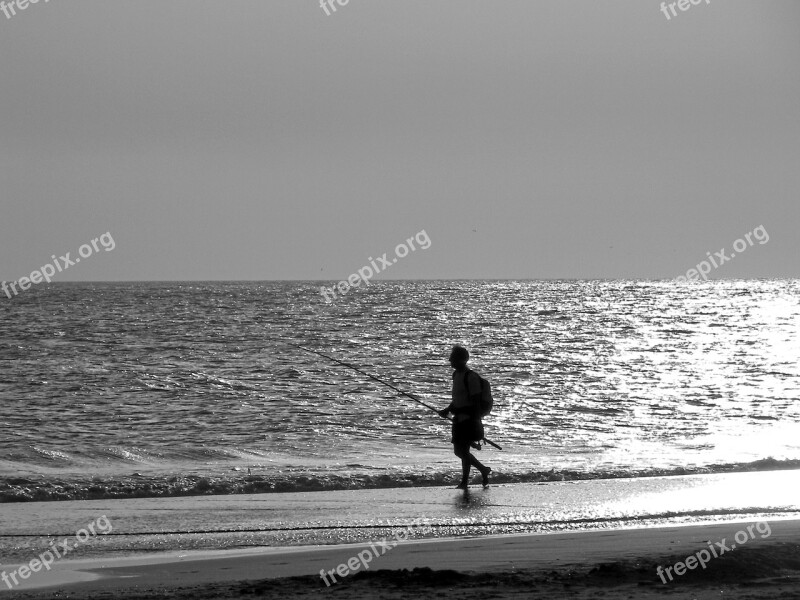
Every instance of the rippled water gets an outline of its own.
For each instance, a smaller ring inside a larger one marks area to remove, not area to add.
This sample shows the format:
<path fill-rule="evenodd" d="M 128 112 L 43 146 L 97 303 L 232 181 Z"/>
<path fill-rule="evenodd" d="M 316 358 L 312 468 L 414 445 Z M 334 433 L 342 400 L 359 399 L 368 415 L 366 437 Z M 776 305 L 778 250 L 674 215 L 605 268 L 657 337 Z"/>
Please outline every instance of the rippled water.
<path fill-rule="evenodd" d="M 326 304 L 314 283 L 61 284 L 35 288 L 11 300 L 0 299 L 0 497 L 8 500 L 284 490 L 441 483 L 458 477 L 446 423 L 428 410 L 347 369 L 286 344 L 299 343 L 344 360 L 440 406 L 447 405 L 451 371 L 446 360 L 451 344 L 462 343 L 472 350 L 471 366 L 493 382 L 497 405 L 487 422 L 487 435 L 505 448 L 482 453 L 503 480 L 536 480 L 729 469 L 760 460 L 753 467 L 795 466 L 800 457 L 800 365 L 800 281 L 777 280 L 689 283 L 634 281 L 463 282 L 380 282 Z"/>

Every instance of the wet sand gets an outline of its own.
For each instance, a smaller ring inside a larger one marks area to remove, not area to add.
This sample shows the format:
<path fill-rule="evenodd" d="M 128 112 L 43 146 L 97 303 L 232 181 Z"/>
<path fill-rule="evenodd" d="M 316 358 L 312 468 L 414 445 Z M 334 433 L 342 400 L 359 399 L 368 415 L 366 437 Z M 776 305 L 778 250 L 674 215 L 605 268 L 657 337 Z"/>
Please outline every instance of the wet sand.
<path fill-rule="evenodd" d="M 331 596 L 341 598 L 601 598 L 800 598 L 800 520 L 772 519 L 757 526 L 757 519 L 743 521 L 698 525 L 569 533 L 509 535 L 399 542 L 391 548 L 361 544 L 235 552 L 199 553 L 187 556 L 165 555 L 61 562 L 62 574 L 79 573 L 100 579 L 28 592 L 4 592 L 4 598 L 138 599 L 151 598 L 315 598 Z M 682 575 L 675 574 L 675 564 L 723 540 L 729 550 Z M 366 570 L 360 565 L 345 577 L 334 573 L 338 566 L 353 560 L 360 552 L 373 555 Z M 672 581 L 663 582 L 655 569 L 672 567 Z M 319 575 L 321 568 L 338 581 L 327 587 Z M 748 540 L 732 549 L 737 535 Z"/>

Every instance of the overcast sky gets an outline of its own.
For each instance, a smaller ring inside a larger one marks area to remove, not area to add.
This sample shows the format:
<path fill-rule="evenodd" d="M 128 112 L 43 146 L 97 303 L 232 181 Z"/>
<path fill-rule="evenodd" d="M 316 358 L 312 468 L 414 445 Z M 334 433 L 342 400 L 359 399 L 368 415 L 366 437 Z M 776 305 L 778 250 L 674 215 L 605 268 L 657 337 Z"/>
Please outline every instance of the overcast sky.
<path fill-rule="evenodd" d="M 432 243 L 397 262 L 383 278 L 515 278 L 674 277 L 746 234 L 762 224 L 770 242 L 754 245 L 711 273 L 713 277 L 800 277 L 800 3 L 796 0 L 711 0 L 667 19 L 656 0 L 351 0 L 328 17 L 316 0 L 53 0 L 32 5 L 9 20 L 0 12 L 0 279 L 14 281 L 52 260 L 109 231 L 117 246 L 69 268 L 58 280 L 340 279 L 424 229 Z"/>

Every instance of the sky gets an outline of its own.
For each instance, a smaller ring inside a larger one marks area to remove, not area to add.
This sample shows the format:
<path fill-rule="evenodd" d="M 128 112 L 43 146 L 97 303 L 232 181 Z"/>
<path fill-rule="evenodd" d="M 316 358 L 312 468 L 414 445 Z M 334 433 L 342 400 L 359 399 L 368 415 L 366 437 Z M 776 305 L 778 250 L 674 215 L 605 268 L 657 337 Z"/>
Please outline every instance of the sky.
<path fill-rule="evenodd" d="M 341 280 L 385 253 L 392 262 L 376 279 L 435 279 L 674 278 L 723 248 L 729 258 L 710 273 L 711 278 L 800 277 L 800 3 L 795 0 L 704 0 L 667 18 L 658 1 L 644 0 L 350 0 L 327 15 L 316 0 L 49 0 L 0 18 L 0 279 L 14 281 L 71 252 L 107 233 L 114 250 L 102 246 L 53 278 L 58 281 L 205 280 Z M 431 243 L 398 257 L 397 246 L 416 235 Z"/>

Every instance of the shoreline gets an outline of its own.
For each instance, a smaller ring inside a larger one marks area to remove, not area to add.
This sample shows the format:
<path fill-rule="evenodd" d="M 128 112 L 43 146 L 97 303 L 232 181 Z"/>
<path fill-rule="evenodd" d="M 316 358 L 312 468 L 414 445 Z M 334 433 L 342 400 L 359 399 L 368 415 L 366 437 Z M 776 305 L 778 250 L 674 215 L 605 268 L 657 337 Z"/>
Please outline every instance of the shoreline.
<path fill-rule="evenodd" d="M 87 476 L 82 472 L 65 474 L 61 471 L 0 475 L 0 503 L 59 502 L 159 498 L 187 498 L 214 495 L 271 494 L 392 489 L 403 488 L 438 487 L 450 484 L 456 477 L 451 469 L 433 474 L 412 473 L 398 474 L 390 470 L 380 474 L 369 473 L 341 476 L 325 471 L 290 476 L 265 474 L 266 465 L 227 465 L 228 472 L 200 473 L 178 475 L 172 472 L 135 472 L 113 476 Z M 657 478 L 800 470 L 800 460 L 762 458 L 753 461 L 700 466 L 590 472 L 568 469 L 555 469 L 524 473 L 496 471 L 492 474 L 493 485 L 533 484 L 617 479 Z M 251 474 L 244 471 L 252 467 L 256 472 Z"/>
<path fill-rule="evenodd" d="M 620 598 L 640 598 L 645 587 L 654 594 L 676 593 L 675 586 L 746 585 L 747 581 L 769 579 L 769 590 L 779 590 L 788 581 L 800 590 L 800 569 L 800 508 L 795 491 L 800 483 L 800 470 L 733 474 L 509 485 L 503 484 L 466 493 L 450 488 L 404 488 L 189 498 L 48 502 L 6 505 L 0 516 L 2 567 L 9 574 L 28 564 L 53 542 L 105 517 L 113 528 L 52 565 L 51 570 L 38 569 L 13 586 L 0 582 L 0 597 L 27 599 L 64 598 L 103 600 L 122 598 L 239 598 L 244 594 L 264 598 L 311 598 L 328 588 L 349 598 L 399 598 L 457 594 L 486 590 L 487 598 L 564 598 L 568 587 L 594 598 L 613 589 L 626 591 Z M 716 542 L 734 539 L 737 533 L 746 546 L 717 557 L 708 556 Z M 697 570 L 676 565 L 694 555 L 711 564 Z M 667 585 L 656 576 L 659 566 L 681 576 Z M 549 591 L 549 595 L 531 596 L 531 587 Z"/>
<path fill-rule="evenodd" d="M 464 581 L 482 574 L 502 575 L 510 586 L 516 577 L 537 579 L 548 573 L 551 585 L 561 586 L 565 579 L 596 578 L 596 569 L 608 570 L 626 585 L 652 585 L 653 593 L 674 592 L 674 586 L 702 583 L 725 565 L 736 563 L 733 573 L 741 571 L 741 558 L 761 554 L 772 558 L 794 552 L 800 539 L 800 519 L 771 519 L 768 537 L 752 536 L 738 553 L 732 550 L 709 562 L 706 570 L 697 569 L 664 584 L 659 581 L 655 568 L 672 566 L 673 557 L 688 557 L 710 544 L 726 539 L 728 546 L 740 531 L 756 532 L 753 520 L 660 527 L 562 533 L 523 534 L 405 541 L 385 549 L 373 544 L 381 553 L 364 568 L 338 577 L 360 552 L 366 552 L 370 545 L 361 543 L 327 546 L 188 553 L 174 553 L 113 559 L 99 558 L 60 562 L 53 566 L 46 588 L 2 592 L 4 597 L 17 599 L 66 598 L 132 598 L 160 590 L 159 597 L 168 590 L 173 598 L 208 597 L 201 594 L 221 586 L 230 587 L 230 597 L 237 597 L 243 588 L 274 588 L 315 594 L 326 588 L 319 573 L 323 569 L 339 581 L 330 588 L 383 586 L 386 580 L 417 578 L 423 587 L 434 585 L 434 573 L 446 579 L 454 572 L 471 574 Z M 97 579 L 67 585 L 66 580 L 92 576 Z M 767 569 L 757 575 L 769 576 Z M 45 583 L 41 577 L 35 584 Z"/>

